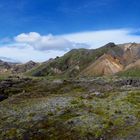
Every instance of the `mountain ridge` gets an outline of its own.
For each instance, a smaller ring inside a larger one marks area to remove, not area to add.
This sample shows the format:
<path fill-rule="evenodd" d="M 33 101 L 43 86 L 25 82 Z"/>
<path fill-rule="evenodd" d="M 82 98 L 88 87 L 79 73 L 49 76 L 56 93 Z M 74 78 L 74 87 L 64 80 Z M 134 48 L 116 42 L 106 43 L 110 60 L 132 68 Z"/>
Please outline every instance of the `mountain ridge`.
<path fill-rule="evenodd" d="M 39 68 L 38 69 L 34 69 L 34 71 L 31 70 L 30 73 L 33 76 L 62 76 L 71 77 L 87 75 L 94 76 L 108 75 L 117 74 L 118 72 L 125 71 L 126 67 L 136 61 L 140 58 L 140 44 L 134 43 L 117 44 L 111 43 L 109 43 L 97 49 L 74 49 L 64 55 L 64 56 L 56 58 L 50 62 L 45 64 L 41 64 Z M 94 64 L 101 63 L 100 60 L 103 60 L 102 65 L 104 65 L 103 69 L 101 70 L 105 72 L 104 73 L 97 69 L 101 69 L 97 67 L 99 66 Z M 95 67 L 93 71 L 92 70 L 90 65 L 93 65 L 93 63 Z M 90 71 L 86 74 L 86 70 L 89 66 Z M 103 55 L 105 60 L 102 59 Z M 107 65 L 105 64 L 108 63 Z"/>
<path fill-rule="evenodd" d="M 21 73 L 36 77 L 41 76 L 69 77 L 86 76 L 95 76 L 112 75 L 131 69 L 135 67 L 140 68 L 140 61 L 139 63 L 140 57 L 140 44 L 136 43 L 115 44 L 111 42 L 97 49 L 83 49 L 85 48 L 77 49 L 73 49 L 61 57 L 56 57 L 55 59 L 51 59 L 47 61 L 41 63 L 37 63 L 32 61 L 30 61 L 24 64 L 13 64 L 6 62 L 4 63 L 2 60 L 0 68 L 2 72 L 8 71 L 12 73 Z"/>

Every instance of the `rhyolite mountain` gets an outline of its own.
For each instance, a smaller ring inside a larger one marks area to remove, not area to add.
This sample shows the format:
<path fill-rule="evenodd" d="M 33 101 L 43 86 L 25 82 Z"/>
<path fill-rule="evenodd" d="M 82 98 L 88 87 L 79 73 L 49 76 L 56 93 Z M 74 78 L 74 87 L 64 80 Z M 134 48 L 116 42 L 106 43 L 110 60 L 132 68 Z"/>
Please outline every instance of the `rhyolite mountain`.
<path fill-rule="evenodd" d="M 65 54 L 64 56 L 60 57 L 56 57 L 55 59 L 51 59 L 45 62 L 41 63 L 36 63 L 32 61 L 30 61 L 24 64 L 15 64 L 1 61 L 0 64 L 0 71 L 1 73 L 6 72 L 17 74 L 18 73 L 24 73 L 31 76 L 61 76 L 65 77 L 86 76 L 95 76 L 110 75 L 120 73 L 125 73 L 134 69 L 138 71 L 140 67 L 140 44 L 135 43 L 131 43 L 119 44 L 117 45 L 113 43 L 109 43 L 105 45 L 104 46 L 97 49 L 83 49 L 85 48 L 78 49 L 74 49 Z"/>
<path fill-rule="evenodd" d="M 33 76 L 64 76 L 68 77 L 81 76 L 93 76 L 110 75 L 115 74 L 120 72 L 124 72 L 127 70 L 140 67 L 140 44 L 134 43 L 119 44 L 117 45 L 113 43 L 109 43 L 104 46 L 100 48 L 96 49 L 74 49 L 67 53 L 63 56 L 61 57 L 57 57 L 46 62 L 41 64 L 30 71 L 29 74 Z"/>

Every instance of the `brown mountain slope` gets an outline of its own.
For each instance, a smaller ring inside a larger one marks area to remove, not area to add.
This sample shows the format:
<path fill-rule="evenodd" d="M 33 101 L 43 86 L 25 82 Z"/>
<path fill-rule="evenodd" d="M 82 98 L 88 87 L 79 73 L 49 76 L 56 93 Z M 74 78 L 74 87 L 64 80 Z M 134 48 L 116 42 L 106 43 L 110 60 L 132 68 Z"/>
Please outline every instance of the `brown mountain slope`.
<path fill-rule="evenodd" d="M 119 47 L 113 43 L 109 43 L 97 49 L 74 49 L 64 55 L 65 56 L 59 57 L 57 58 L 48 63 L 44 63 L 35 69 L 31 70 L 29 74 L 29 75 L 36 76 L 56 76 L 73 77 L 78 76 L 80 73 L 92 63 L 93 63 L 99 59 L 99 58 L 105 54 L 109 54 L 118 59 L 123 55 L 123 49 Z"/>
<path fill-rule="evenodd" d="M 111 49 L 106 53 L 99 58 L 94 62 L 93 62 L 85 69 L 80 73 L 80 75 L 91 76 L 95 76 L 106 75 L 115 74 L 119 72 L 128 70 L 136 68 L 136 69 L 140 69 L 140 44 L 136 43 L 126 43 L 124 44 L 116 45 L 117 51 L 115 51 L 112 49 Z"/>
<path fill-rule="evenodd" d="M 95 76 L 102 75 L 107 75 L 116 73 L 123 70 L 123 66 L 118 59 L 115 58 L 110 55 L 106 54 L 105 54 L 102 56 L 97 60 L 86 68 L 81 74 L 86 75 L 84 76 L 88 76 L 95 75 L 93 76 L 97 75 Z"/>
<path fill-rule="evenodd" d="M 124 52 L 122 56 L 121 55 L 121 59 L 123 60 L 125 66 L 126 66 L 134 62 L 139 59 L 140 59 L 140 44 L 132 43 L 125 43 L 127 44 L 118 45 L 118 47 L 122 48 Z"/>
<path fill-rule="evenodd" d="M 128 70 L 134 68 L 140 68 L 140 59 L 136 60 L 135 62 L 131 63 L 130 64 L 126 66 L 124 70 Z"/>

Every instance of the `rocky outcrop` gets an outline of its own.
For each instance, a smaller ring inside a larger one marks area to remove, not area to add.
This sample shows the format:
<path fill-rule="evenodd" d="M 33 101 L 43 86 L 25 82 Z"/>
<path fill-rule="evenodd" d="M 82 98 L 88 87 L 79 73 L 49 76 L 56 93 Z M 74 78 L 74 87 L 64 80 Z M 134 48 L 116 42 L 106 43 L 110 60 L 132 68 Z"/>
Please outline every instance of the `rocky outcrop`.
<path fill-rule="evenodd" d="M 131 78 L 122 80 L 116 82 L 116 85 L 121 87 L 122 86 L 129 86 L 136 87 L 140 87 L 140 79 L 136 79 Z"/>
<path fill-rule="evenodd" d="M 14 95 L 14 94 L 18 94 L 22 92 L 26 89 L 26 86 L 32 82 L 32 79 L 28 78 L 22 78 L 18 77 L 10 78 L 10 77 L 4 80 L 0 81 L 0 101 L 7 99 L 8 97 Z"/>

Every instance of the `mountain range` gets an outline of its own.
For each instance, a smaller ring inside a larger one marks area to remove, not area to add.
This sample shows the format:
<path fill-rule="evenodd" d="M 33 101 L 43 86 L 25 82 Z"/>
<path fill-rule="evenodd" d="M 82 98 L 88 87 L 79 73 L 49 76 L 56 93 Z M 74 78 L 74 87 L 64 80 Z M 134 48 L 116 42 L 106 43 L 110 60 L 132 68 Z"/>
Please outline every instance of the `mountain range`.
<path fill-rule="evenodd" d="M 15 73 L 23 73 L 32 76 L 61 76 L 65 77 L 86 76 L 99 76 L 117 74 L 125 73 L 132 70 L 138 70 L 140 67 L 140 44 L 135 43 L 131 43 L 119 44 L 117 45 L 113 43 L 109 43 L 97 49 L 74 49 L 65 54 L 64 56 L 60 57 L 56 57 L 55 59 L 51 59 L 47 61 L 42 63 L 38 63 L 31 61 L 28 62 L 24 64 L 17 64 L 9 62 L 0 61 L 0 72 Z"/>

